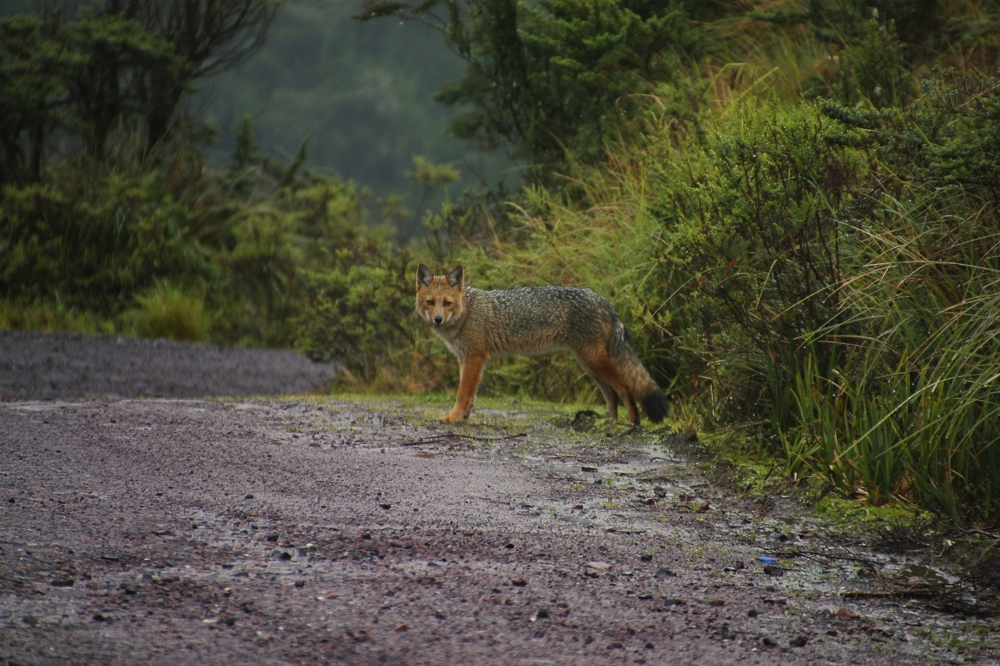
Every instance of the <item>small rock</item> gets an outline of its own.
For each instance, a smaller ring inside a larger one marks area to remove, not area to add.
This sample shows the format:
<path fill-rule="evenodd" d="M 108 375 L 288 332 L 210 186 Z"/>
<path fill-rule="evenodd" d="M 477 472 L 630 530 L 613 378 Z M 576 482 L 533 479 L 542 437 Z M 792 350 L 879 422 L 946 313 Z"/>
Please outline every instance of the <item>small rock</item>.
<path fill-rule="evenodd" d="M 37 627 L 40 622 L 38 618 L 32 615 L 28 615 L 22 618 L 22 620 L 24 623 L 32 627 Z"/>
<path fill-rule="evenodd" d="M 544 606 L 539 608 L 536 614 L 536 617 L 541 619 L 548 618 L 550 614 L 549 613 L 549 608 Z"/>
<path fill-rule="evenodd" d="M 805 633 L 801 633 L 796 636 L 790 640 L 790 646 L 795 647 L 804 647 L 808 641 L 808 637 Z"/>
<path fill-rule="evenodd" d="M 390 503 L 382 503 L 378 505 L 384 510 L 390 510 L 392 506 Z"/>
<path fill-rule="evenodd" d="M 97 613 L 93 615 L 93 620 L 100 622 L 109 622 L 113 619 L 109 616 L 105 615 L 101 613 Z"/>
<path fill-rule="evenodd" d="M 654 576 L 655 578 L 659 578 L 672 577 L 676 576 L 676 573 L 666 568 L 660 567 L 656 572 Z"/>
<path fill-rule="evenodd" d="M 846 607 L 842 606 L 834 613 L 836 617 L 840 619 L 847 620 L 855 619 L 859 617 L 855 612 Z"/>
<path fill-rule="evenodd" d="M 784 542 L 789 540 L 789 537 L 785 534 L 781 532 L 776 532 L 771 535 L 770 539 L 775 540 L 775 541 Z"/>
<path fill-rule="evenodd" d="M 647 553 L 640 556 L 640 560 L 646 562 L 650 561 L 653 559 L 653 555 L 649 553 Z"/>
<path fill-rule="evenodd" d="M 279 538 L 279 534 L 276 532 L 272 532 L 267 534 L 265 538 L 269 542 L 277 542 Z"/>
<path fill-rule="evenodd" d="M 75 585 L 75 579 L 67 577 L 63 578 L 57 578 L 50 582 L 51 586 L 56 587 L 71 587 Z"/>
<path fill-rule="evenodd" d="M 641 593 L 636 597 L 640 600 L 649 600 L 653 598 L 653 594 L 646 592 L 645 593 Z"/>
<path fill-rule="evenodd" d="M 400 632 L 406 631 L 409 629 L 409 625 L 406 622 L 399 624 L 395 627 L 395 631 Z"/>
<path fill-rule="evenodd" d="M 304 580 L 298 580 L 294 582 L 294 587 L 299 588 L 303 588 L 306 584 Z"/>
<path fill-rule="evenodd" d="M 721 599 L 713 599 L 708 602 L 712 606 L 718 607 L 726 605 L 725 604 L 725 600 Z"/>
<path fill-rule="evenodd" d="M 522 587 L 527 586 L 528 583 L 526 579 L 522 578 L 516 578 L 512 580 L 512 585 Z"/>
<path fill-rule="evenodd" d="M 666 489 L 660 486 L 653 487 L 654 494 L 661 498 L 667 497 L 668 492 Z"/>
<path fill-rule="evenodd" d="M 766 636 L 761 639 L 761 643 L 765 646 L 770 647 L 774 647 L 779 644 L 774 640 Z"/>
<path fill-rule="evenodd" d="M 753 609 L 750 609 L 747 613 L 747 617 L 749 617 L 753 618 L 758 617 L 759 614 L 757 610 Z"/>
<path fill-rule="evenodd" d="M 254 499 L 254 495 L 249 493 L 245 495 L 245 499 Z"/>
<path fill-rule="evenodd" d="M 765 565 L 764 570 L 765 573 L 772 576 L 784 576 L 784 570 L 782 567 L 774 565 Z"/>

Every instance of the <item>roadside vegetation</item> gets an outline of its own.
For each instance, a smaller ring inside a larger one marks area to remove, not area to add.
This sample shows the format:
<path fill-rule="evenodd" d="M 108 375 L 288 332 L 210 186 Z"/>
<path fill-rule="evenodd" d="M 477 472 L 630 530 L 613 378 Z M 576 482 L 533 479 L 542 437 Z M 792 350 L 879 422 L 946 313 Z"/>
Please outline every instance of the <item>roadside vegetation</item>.
<path fill-rule="evenodd" d="M 0 327 L 115 332 L 254 345 L 295 346 L 314 358 L 340 362 L 350 391 L 445 391 L 456 382 L 455 363 L 411 315 L 415 263 L 467 266 L 472 283 L 485 289 L 547 283 L 589 286 L 613 300 L 654 376 L 673 398 L 673 418 L 680 425 L 739 439 L 743 453 L 780 460 L 786 475 L 825 493 L 878 505 L 899 501 L 960 521 L 996 522 L 1000 516 L 1000 197 L 1000 82 L 997 73 L 1000 8 L 986 0 L 830 0 L 747 2 L 553 0 L 521 4 L 508 0 L 408 4 L 382 0 L 360 6 L 359 18 L 421 21 L 437 29 L 466 65 L 466 75 L 439 91 L 440 100 L 459 109 L 451 132 L 482 145 L 504 147 L 527 167 L 521 188 L 454 195 L 455 169 L 418 158 L 407 176 L 427 193 L 450 189 L 443 207 L 417 212 L 427 232 L 403 245 L 393 231 L 402 214 L 397 200 L 373 198 L 361 185 L 318 173 L 309 166 L 306 143 L 288 163 L 258 153 L 248 119 L 225 169 L 207 169 L 204 154 L 212 133 L 197 117 L 176 111 L 159 135 L 144 103 L 160 72 L 174 72 L 182 92 L 202 74 L 179 61 L 161 22 L 127 19 L 100 2 L 90 13 L 24 15 L 0 22 L 0 86 L 15 93 L 0 95 Z M 596 401 L 596 391 L 568 355 L 498 361 L 482 384 L 485 394 L 520 394 L 561 401 Z M 73 76 L 101 68 L 132 92 L 98 118 Z"/>

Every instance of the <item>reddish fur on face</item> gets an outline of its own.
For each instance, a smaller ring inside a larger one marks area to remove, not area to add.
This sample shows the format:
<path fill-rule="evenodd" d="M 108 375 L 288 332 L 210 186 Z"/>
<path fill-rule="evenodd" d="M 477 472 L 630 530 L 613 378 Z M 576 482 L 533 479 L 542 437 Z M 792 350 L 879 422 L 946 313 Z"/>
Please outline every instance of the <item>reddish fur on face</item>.
<path fill-rule="evenodd" d="M 452 275 L 446 276 L 431 276 L 430 272 L 421 264 L 422 271 L 418 270 L 416 285 L 416 310 L 432 327 L 445 327 L 450 323 L 462 316 L 464 309 L 464 301 L 463 284 L 460 280 L 452 280 Z"/>

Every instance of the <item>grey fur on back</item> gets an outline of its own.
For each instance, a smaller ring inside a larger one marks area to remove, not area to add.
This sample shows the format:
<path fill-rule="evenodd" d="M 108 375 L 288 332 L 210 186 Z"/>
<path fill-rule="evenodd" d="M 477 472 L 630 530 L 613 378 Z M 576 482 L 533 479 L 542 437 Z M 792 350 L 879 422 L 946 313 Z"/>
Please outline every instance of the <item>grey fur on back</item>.
<path fill-rule="evenodd" d="M 528 287 L 506 290 L 483 290 L 466 286 L 465 291 L 466 306 L 471 322 L 480 317 L 487 322 L 491 314 L 504 323 L 503 329 L 487 328 L 496 353 L 526 353 L 529 347 L 533 353 L 541 353 L 567 347 L 573 347 L 602 340 L 609 325 L 624 330 L 612 305 L 608 300 L 588 289 L 556 286 Z"/>

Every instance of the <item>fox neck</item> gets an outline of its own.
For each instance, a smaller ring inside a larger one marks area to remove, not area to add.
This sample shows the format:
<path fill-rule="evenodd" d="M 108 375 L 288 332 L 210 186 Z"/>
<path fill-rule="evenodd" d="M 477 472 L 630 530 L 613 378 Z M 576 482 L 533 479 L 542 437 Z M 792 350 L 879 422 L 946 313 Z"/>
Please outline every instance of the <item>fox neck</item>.
<path fill-rule="evenodd" d="M 443 340 L 452 352 L 460 357 L 464 356 L 464 346 L 460 340 L 461 333 L 469 318 L 470 311 L 469 304 L 470 291 L 475 291 L 467 286 L 463 295 L 464 303 L 463 311 L 460 315 L 449 320 L 440 326 L 431 325 L 431 328 L 436 335 Z"/>

